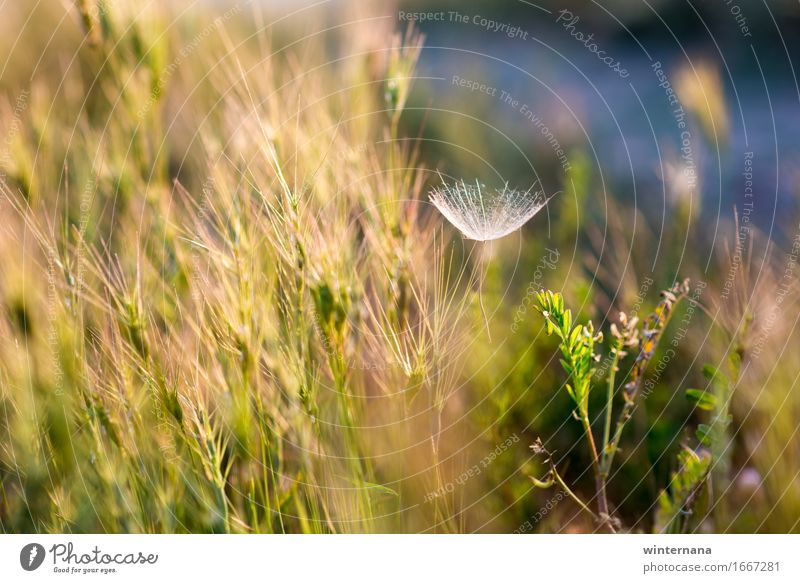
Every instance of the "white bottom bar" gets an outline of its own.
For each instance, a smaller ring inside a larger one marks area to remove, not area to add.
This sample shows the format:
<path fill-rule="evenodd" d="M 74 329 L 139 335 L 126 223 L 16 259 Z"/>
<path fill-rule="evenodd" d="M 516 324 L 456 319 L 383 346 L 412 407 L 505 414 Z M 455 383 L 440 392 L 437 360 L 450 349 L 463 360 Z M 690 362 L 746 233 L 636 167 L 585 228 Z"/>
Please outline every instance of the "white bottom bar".
<path fill-rule="evenodd" d="M 580 581 L 679 581 L 800 581 L 799 537 L 795 535 L 702 535 L 680 536 L 656 535 L 351 535 L 347 536 L 249 535 L 0 535 L 0 581 L 98 580 L 119 582 L 155 580 L 230 581 L 243 578 L 270 581 L 328 581 L 421 583 L 431 581 Z"/>

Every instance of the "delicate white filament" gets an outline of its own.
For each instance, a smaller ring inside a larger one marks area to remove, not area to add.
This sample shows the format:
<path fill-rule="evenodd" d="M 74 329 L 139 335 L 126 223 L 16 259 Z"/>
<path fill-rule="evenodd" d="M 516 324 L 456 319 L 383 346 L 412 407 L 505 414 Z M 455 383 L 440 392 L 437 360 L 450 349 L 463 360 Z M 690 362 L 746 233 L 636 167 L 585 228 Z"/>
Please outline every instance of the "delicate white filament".
<path fill-rule="evenodd" d="M 535 191 L 531 189 L 524 191 L 509 189 L 506 184 L 503 188 L 489 191 L 478 183 L 468 184 L 463 181 L 452 186 L 444 185 L 433 190 L 430 195 L 430 200 L 448 221 L 454 225 L 466 238 L 482 241 L 497 239 L 516 231 L 546 205 L 547 201 L 542 191 Z"/>

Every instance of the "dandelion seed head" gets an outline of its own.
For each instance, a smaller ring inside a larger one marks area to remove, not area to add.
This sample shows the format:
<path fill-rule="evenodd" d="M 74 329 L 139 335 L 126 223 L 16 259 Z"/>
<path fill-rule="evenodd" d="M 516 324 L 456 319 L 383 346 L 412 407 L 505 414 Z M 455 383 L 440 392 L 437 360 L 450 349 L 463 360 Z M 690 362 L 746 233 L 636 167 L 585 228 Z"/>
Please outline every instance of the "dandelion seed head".
<path fill-rule="evenodd" d="M 466 238 L 481 241 L 499 239 L 517 230 L 546 205 L 547 201 L 543 192 L 532 189 L 525 191 L 510 189 L 507 184 L 501 189 L 489 189 L 478 183 L 468 184 L 462 180 L 450 186 L 446 184 L 430 192 L 430 201 L 450 223 L 454 225 Z"/>

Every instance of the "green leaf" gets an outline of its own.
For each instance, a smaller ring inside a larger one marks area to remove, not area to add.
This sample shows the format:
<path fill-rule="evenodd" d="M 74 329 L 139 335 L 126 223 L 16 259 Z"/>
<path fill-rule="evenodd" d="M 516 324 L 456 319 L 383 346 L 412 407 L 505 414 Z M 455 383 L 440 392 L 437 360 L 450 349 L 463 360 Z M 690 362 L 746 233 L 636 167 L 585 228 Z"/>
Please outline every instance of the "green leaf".
<path fill-rule="evenodd" d="M 716 389 L 725 390 L 729 384 L 729 379 L 724 373 L 715 367 L 709 364 L 705 364 L 703 367 L 703 374 L 713 385 Z"/>
<path fill-rule="evenodd" d="M 548 489 L 554 485 L 554 481 L 551 477 L 545 480 L 540 480 L 531 476 L 529 476 L 535 487 L 542 489 Z"/>
<path fill-rule="evenodd" d="M 700 442 L 704 445 L 711 445 L 711 426 L 704 424 L 699 424 L 696 432 L 696 436 Z"/>
<path fill-rule="evenodd" d="M 655 526 L 655 533 L 676 533 L 685 532 L 690 526 L 689 521 L 697 501 L 696 493 L 705 481 L 711 461 L 711 455 L 707 452 L 698 453 L 684 447 L 678 454 L 678 469 L 671 474 L 670 487 L 659 495 Z"/>
<path fill-rule="evenodd" d="M 688 389 L 685 394 L 688 400 L 694 404 L 697 408 L 708 411 L 714 410 L 717 404 L 717 400 L 716 396 L 699 389 Z"/>
<path fill-rule="evenodd" d="M 566 384 L 565 386 L 566 390 L 572 399 L 577 403 L 578 401 L 574 392 L 570 384 Z"/>
<path fill-rule="evenodd" d="M 728 362 L 729 368 L 734 378 L 738 375 L 738 371 L 740 370 L 742 362 L 740 352 L 732 351 L 728 358 Z"/>
<path fill-rule="evenodd" d="M 361 484 L 369 491 L 381 494 L 389 495 L 395 497 L 399 496 L 398 492 L 388 487 L 383 485 L 365 481 Z"/>
<path fill-rule="evenodd" d="M 399 496 L 398 492 L 393 489 L 383 485 L 363 480 L 360 480 L 349 478 L 349 480 L 353 485 L 361 488 L 367 491 L 368 494 L 379 494 L 397 497 Z"/>
<path fill-rule="evenodd" d="M 320 321 L 326 324 L 330 323 L 333 319 L 333 315 L 335 300 L 331 289 L 325 282 L 321 282 L 311 289 L 311 293 L 315 306 Z"/>
<path fill-rule="evenodd" d="M 710 364 L 704 364 L 702 370 L 703 375 L 709 380 L 713 380 L 717 375 L 721 374 L 717 368 Z"/>

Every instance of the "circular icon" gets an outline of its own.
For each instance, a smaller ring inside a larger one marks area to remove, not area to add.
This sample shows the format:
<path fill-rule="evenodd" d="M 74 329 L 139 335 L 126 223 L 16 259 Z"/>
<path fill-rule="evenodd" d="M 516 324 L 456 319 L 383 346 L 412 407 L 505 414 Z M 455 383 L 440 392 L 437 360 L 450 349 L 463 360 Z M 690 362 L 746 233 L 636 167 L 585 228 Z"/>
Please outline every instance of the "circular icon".
<path fill-rule="evenodd" d="M 37 543 L 30 543 L 23 547 L 20 553 L 20 563 L 23 569 L 27 571 L 33 571 L 40 567 L 44 560 L 46 552 L 43 546 Z"/>

